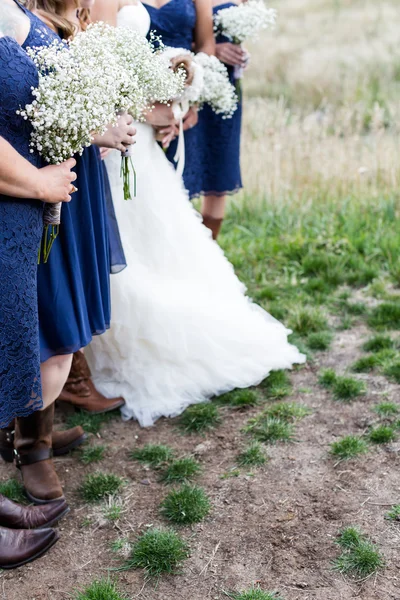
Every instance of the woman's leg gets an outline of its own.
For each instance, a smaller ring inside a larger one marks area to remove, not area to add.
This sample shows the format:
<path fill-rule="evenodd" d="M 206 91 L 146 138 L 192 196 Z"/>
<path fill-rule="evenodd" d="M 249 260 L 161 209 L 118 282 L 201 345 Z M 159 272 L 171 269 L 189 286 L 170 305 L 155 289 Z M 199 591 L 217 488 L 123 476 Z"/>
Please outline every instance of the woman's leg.
<path fill-rule="evenodd" d="M 220 231 L 225 214 L 226 200 L 226 196 L 215 196 L 209 195 L 204 197 L 202 211 L 204 225 L 212 231 L 213 239 L 216 240 Z"/>
<path fill-rule="evenodd" d="M 71 368 L 72 360 L 72 354 L 66 355 L 53 356 L 41 365 L 42 392 L 43 402 L 43 410 L 52 404 L 60 395 L 64 385 L 66 382 Z"/>

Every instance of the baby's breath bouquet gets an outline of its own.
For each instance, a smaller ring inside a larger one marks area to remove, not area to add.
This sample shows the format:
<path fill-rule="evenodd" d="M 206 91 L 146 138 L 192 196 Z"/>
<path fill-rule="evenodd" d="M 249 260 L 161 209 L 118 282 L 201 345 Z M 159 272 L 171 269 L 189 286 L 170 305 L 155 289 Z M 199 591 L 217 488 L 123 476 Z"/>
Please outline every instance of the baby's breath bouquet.
<path fill-rule="evenodd" d="M 82 154 L 84 148 L 91 145 L 93 134 L 103 134 L 109 123 L 116 121 L 115 106 L 119 98 L 119 91 L 115 84 L 114 70 L 116 65 L 112 55 L 105 61 L 98 60 L 98 54 L 103 53 L 103 49 L 96 46 L 92 47 L 91 52 L 84 54 L 76 51 L 72 42 L 70 46 L 60 41 L 56 41 L 48 47 L 30 48 L 27 51 L 37 67 L 39 75 L 39 86 L 32 90 L 33 101 L 18 112 L 32 123 L 31 152 L 35 150 L 50 164 L 59 164 L 76 154 Z M 57 236 L 61 215 L 61 203 L 56 205 L 46 205 L 44 219 L 43 258 L 47 261 L 54 240 Z"/>
<path fill-rule="evenodd" d="M 173 109 L 175 118 L 180 121 L 180 129 L 177 149 L 174 159 L 178 164 L 177 169 L 178 173 L 182 176 L 185 160 L 185 152 L 183 126 L 183 118 L 191 106 L 196 105 L 201 109 L 207 102 L 217 114 L 222 114 L 224 118 L 231 118 L 237 107 L 237 98 L 234 88 L 230 82 L 227 69 L 216 57 L 201 53 L 195 54 L 183 48 L 166 47 L 163 52 L 164 59 L 169 65 L 171 70 L 184 72 L 185 86 L 178 96 L 173 97 Z"/>
<path fill-rule="evenodd" d="M 225 36 L 235 44 L 240 45 L 247 40 L 256 38 L 260 31 L 274 27 L 276 20 L 276 10 L 266 6 L 263 0 L 248 0 L 247 2 L 219 10 L 214 17 L 214 31 Z M 238 65 L 235 69 L 235 78 L 240 79 L 243 74 L 243 68 Z"/>
<path fill-rule="evenodd" d="M 143 120 L 145 111 L 150 110 L 154 102 L 167 103 L 183 90 L 184 82 L 183 74 L 179 72 L 172 72 L 165 64 L 161 57 L 160 51 L 156 50 L 152 42 L 147 40 L 144 36 L 129 28 L 120 27 L 114 28 L 103 23 L 97 23 L 89 26 L 84 33 L 78 34 L 72 43 L 75 47 L 79 47 L 83 54 L 90 50 L 94 45 L 100 41 L 106 53 L 113 55 L 113 61 L 117 63 L 115 75 L 119 89 L 119 99 L 114 108 L 121 113 L 127 111 L 138 121 Z M 130 182 L 130 169 L 135 174 L 129 150 L 122 157 L 121 173 L 123 178 L 124 192 L 125 199 L 131 199 Z"/>

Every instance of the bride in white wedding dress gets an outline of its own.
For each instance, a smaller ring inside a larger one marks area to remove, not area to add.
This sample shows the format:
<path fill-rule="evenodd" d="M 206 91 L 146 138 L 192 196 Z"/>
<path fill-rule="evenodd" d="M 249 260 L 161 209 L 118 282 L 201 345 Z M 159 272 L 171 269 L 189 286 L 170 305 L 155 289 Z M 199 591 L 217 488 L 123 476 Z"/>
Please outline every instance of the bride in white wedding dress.
<path fill-rule="evenodd" d="M 170 417 L 177 416 L 189 405 L 201 402 L 232 389 L 255 385 L 267 377 L 271 370 L 284 369 L 305 361 L 305 357 L 287 341 L 288 330 L 245 296 L 245 289 L 234 273 L 233 269 L 189 202 L 181 180 L 157 143 L 151 125 L 138 123 L 137 128 L 137 143 L 134 147 L 133 160 L 137 175 L 137 197 L 130 201 L 124 201 L 120 173 L 120 155 L 114 151 L 106 160 L 115 206 L 128 267 L 112 279 L 112 327 L 105 335 L 95 338 L 86 355 L 89 360 L 97 388 L 108 397 L 124 396 L 126 403 L 122 410 L 124 419 L 136 418 L 142 426 L 150 426 L 161 416 Z M 146 34 L 149 28 L 149 16 L 143 4 L 123 6 L 119 14 L 119 23 Z"/>

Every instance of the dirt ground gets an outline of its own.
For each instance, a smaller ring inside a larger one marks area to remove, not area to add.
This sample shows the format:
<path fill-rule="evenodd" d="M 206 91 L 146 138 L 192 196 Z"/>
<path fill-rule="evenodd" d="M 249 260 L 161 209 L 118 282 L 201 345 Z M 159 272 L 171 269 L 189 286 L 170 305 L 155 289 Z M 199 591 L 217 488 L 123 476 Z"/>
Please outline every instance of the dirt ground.
<path fill-rule="evenodd" d="M 224 600 L 226 592 L 247 589 L 258 582 L 265 590 L 277 590 L 285 600 L 398 600 L 400 596 L 400 525 L 387 522 L 383 517 L 391 504 L 400 503 L 400 443 L 377 447 L 359 459 L 338 464 L 328 456 L 329 443 L 349 433 L 361 434 L 376 418 L 371 408 L 383 397 L 398 401 L 399 387 L 378 376 L 361 376 L 368 383 L 368 396 L 349 405 L 336 402 L 317 383 L 317 373 L 321 367 L 333 366 L 340 373 L 361 354 L 360 344 L 368 333 L 362 326 L 351 330 L 337 333 L 333 347 L 329 353 L 319 353 L 314 362 L 291 375 L 295 393 L 290 399 L 305 403 L 313 413 L 297 424 L 295 442 L 267 447 L 270 460 L 264 468 L 248 473 L 242 469 L 239 477 L 222 477 L 235 465 L 235 456 L 244 443 L 243 424 L 248 418 L 260 411 L 260 407 L 243 412 L 224 407 L 222 425 L 205 436 L 183 436 L 172 421 L 160 421 L 153 429 L 143 430 L 134 422 L 112 421 L 103 428 L 101 437 L 107 447 L 106 458 L 98 465 L 83 466 L 75 456 L 57 459 L 57 468 L 63 481 L 72 512 L 61 524 L 61 541 L 42 559 L 16 571 L 0 573 L 0 600 L 67 600 L 75 589 L 107 573 L 107 568 L 120 566 L 124 560 L 111 551 L 110 544 L 121 536 L 132 540 L 150 524 L 164 524 L 157 510 L 167 488 L 157 481 L 156 473 L 129 459 L 128 450 L 146 443 L 167 443 L 181 454 L 194 453 L 205 469 L 198 481 L 212 498 L 212 514 L 201 524 L 180 530 L 191 547 L 191 555 L 178 574 L 161 579 L 157 587 L 150 583 L 145 584 L 143 572 L 131 570 L 117 574 L 122 590 L 128 597 L 149 600 Z M 332 561 L 338 554 L 334 536 L 345 525 L 358 525 L 378 544 L 385 556 L 387 567 L 381 574 L 360 582 L 346 578 L 332 570 Z M 126 509 L 122 519 L 113 525 L 101 519 L 101 509 L 85 506 L 76 491 L 84 475 L 97 469 L 122 475 L 128 482 L 122 495 Z M 15 475 L 14 468 L 3 463 L 0 467 L 1 480 Z"/>

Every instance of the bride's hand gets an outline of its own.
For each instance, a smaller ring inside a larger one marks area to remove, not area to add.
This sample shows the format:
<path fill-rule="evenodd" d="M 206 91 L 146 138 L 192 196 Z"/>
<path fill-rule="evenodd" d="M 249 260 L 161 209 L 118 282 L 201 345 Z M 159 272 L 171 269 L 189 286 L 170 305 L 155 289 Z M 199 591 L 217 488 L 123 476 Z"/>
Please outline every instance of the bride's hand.
<path fill-rule="evenodd" d="M 248 53 L 241 46 L 227 42 L 225 43 L 221 43 L 216 45 L 216 55 L 219 60 L 224 63 L 230 66 L 240 66 L 245 68 L 248 61 Z"/>
<path fill-rule="evenodd" d="M 135 138 L 136 130 L 133 124 L 133 117 L 127 113 L 123 113 L 118 119 L 117 125 L 109 125 L 106 132 L 102 135 L 95 135 L 93 138 L 93 143 L 101 147 L 103 147 L 120 150 L 121 152 L 125 152 L 128 148 L 136 142 Z"/>
<path fill-rule="evenodd" d="M 175 119 L 172 107 L 164 104 L 156 103 L 153 109 L 145 114 L 146 121 L 154 127 L 167 127 L 175 123 Z"/>
<path fill-rule="evenodd" d="M 183 127 L 184 131 L 185 131 L 192 128 L 196 125 L 197 125 L 199 119 L 198 114 L 198 108 L 194 106 L 192 106 L 186 114 L 183 119 Z"/>
<path fill-rule="evenodd" d="M 155 137 L 157 141 L 161 142 L 163 149 L 167 149 L 171 143 L 177 136 L 179 133 L 179 127 L 174 124 L 167 127 L 155 128 Z"/>

